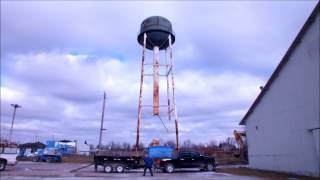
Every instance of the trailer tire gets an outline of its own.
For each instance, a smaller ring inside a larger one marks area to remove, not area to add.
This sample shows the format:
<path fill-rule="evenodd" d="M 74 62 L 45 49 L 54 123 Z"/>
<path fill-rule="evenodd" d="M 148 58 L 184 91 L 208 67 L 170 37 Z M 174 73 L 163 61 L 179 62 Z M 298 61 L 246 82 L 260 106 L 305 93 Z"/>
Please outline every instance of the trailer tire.
<path fill-rule="evenodd" d="M 125 167 L 123 166 L 125 165 L 123 165 L 119 164 L 121 165 L 116 165 L 116 172 L 118 173 L 120 173 L 124 172 Z"/>
<path fill-rule="evenodd" d="M 111 173 L 113 171 L 113 167 L 109 164 L 105 164 L 104 167 L 104 172 L 107 173 Z"/>
<path fill-rule="evenodd" d="M 0 171 L 4 171 L 6 167 L 7 163 L 5 160 L 0 160 Z"/>
<path fill-rule="evenodd" d="M 173 173 L 175 168 L 173 164 L 169 163 L 165 165 L 165 169 L 167 173 Z"/>

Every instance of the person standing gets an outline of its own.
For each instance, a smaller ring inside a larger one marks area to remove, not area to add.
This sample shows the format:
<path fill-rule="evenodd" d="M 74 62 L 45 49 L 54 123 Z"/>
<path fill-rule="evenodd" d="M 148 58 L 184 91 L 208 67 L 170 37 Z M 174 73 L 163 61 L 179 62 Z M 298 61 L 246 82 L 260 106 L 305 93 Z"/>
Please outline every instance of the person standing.
<path fill-rule="evenodd" d="M 148 168 L 152 177 L 153 175 L 152 168 L 153 164 L 153 160 L 146 154 L 144 158 L 145 167 L 144 168 L 144 172 L 143 176 L 145 176 L 146 172 L 146 171 Z"/>

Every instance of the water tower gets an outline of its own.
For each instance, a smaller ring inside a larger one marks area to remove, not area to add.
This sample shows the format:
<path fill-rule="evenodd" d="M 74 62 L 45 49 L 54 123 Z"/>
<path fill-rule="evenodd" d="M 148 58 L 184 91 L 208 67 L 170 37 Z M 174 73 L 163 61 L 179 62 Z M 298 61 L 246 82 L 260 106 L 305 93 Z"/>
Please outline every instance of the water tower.
<path fill-rule="evenodd" d="M 137 150 L 139 145 L 141 113 L 144 107 L 152 107 L 152 115 L 158 117 L 164 125 L 159 108 L 166 108 L 168 120 L 171 121 L 172 117 L 174 118 L 176 139 L 176 148 L 178 149 L 179 145 L 178 120 L 176 104 L 175 93 L 175 87 L 174 68 L 172 54 L 172 45 L 175 41 L 175 36 L 172 29 L 172 26 L 169 20 L 163 17 L 159 16 L 152 16 L 142 21 L 140 29 L 137 39 L 142 48 L 141 76 L 139 97 L 138 114 L 137 125 L 136 146 Z M 150 75 L 153 79 L 153 101 L 152 105 L 143 105 L 143 97 L 142 97 L 144 78 Z M 159 78 L 161 77 L 166 78 L 166 90 L 167 88 L 166 97 L 167 104 L 161 106 L 159 99 Z M 146 54 L 146 49 L 153 51 L 153 60 L 151 64 L 147 64 L 145 58 L 146 60 L 145 52 Z M 145 65 L 151 65 L 153 74 L 145 74 Z M 165 52 L 164 60 L 160 61 L 159 55 L 161 52 Z M 159 67 L 164 67 L 166 73 L 160 74 Z"/>

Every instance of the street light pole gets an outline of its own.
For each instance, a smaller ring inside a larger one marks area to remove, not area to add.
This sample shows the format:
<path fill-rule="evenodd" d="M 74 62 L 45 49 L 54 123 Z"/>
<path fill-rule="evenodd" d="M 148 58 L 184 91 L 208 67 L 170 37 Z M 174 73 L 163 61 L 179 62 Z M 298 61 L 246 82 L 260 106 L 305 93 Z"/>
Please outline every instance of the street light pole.
<path fill-rule="evenodd" d="M 14 120 L 15 120 L 16 110 L 17 108 L 21 108 L 21 106 L 17 104 L 12 104 L 10 105 L 14 108 L 12 122 L 10 132 L 9 140 L 9 144 L 11 144 L 12 139 L 12 135 Z"/>

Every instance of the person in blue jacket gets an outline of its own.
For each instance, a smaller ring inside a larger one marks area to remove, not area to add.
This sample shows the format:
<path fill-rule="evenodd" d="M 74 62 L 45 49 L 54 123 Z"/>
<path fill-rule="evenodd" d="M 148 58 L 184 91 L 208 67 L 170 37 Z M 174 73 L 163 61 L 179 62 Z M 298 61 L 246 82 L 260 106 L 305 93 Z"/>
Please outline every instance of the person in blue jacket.
<path fill-rule="evenodd" d="M 146 172 L 146 171 L 148 168 L 152 177 L 153 175 L 152 168 L 153 164 L 153 160 L 146 154 L 144 158 L 145 167 L 144 168 L 144 172 L 143 176 L 145 176 Z"/>

